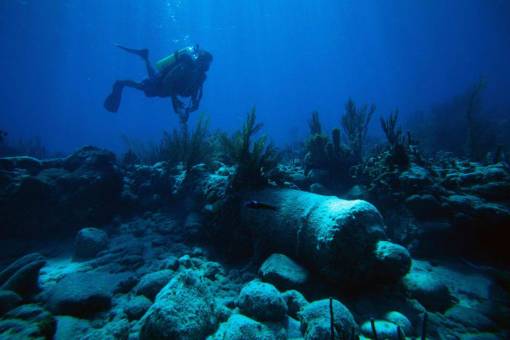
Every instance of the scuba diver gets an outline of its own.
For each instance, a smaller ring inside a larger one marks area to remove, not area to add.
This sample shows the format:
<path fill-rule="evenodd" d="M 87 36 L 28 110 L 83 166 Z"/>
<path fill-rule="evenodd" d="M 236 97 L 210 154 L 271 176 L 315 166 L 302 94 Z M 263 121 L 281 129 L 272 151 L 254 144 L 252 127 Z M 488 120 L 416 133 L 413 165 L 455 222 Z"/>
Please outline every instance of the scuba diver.
<path fill-rule="evenodd" d="M 157 71 L 152 67 L 148 59 L 149 52 L 148 49 L 134 49 L 125 47 L 120 45 L 115 45 L 119 48 L 129 53 L 135 54 L 144 60 L 148 75 L 148 78 L 140 82 L 129 80 L 118 80 L 113 84 L 112 92 L 105 100 L 104 105 L 105 109 L 111 112 L 117 112 L 119 108 L 124 87 L 130 87 L 143 91 L 146 97 L 171 97 L 174 111 L 178 114 L 182 123 L 186 123 L 190 113 L 197 110 L 203 93 L 203 84 L 206 78 L 206 73 L 209 68 L 213 58 L 210 53 L 202 49 L 197 45 L 181 49 L 160 60 L 156 64 Z M 178 97 L 190 98 L 189 103 L 187 105 Z"/>

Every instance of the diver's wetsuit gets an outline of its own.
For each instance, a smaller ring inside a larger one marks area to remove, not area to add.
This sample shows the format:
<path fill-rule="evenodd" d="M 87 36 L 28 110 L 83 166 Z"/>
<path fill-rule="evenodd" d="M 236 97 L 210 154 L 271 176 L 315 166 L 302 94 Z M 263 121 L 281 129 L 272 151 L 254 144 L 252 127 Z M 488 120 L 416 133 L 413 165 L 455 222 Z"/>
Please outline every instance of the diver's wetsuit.
<path fill-rule="evenodd" d="M 202 96 L 203 84 L 206 78 L 206 73 L 212 60 L 212 56 L 207 52 L 196 47 L 186 49 L 176 52 L 175 61 L 157 73 L 152 67 L 148 59 L 148 49 L 137 50 L 119 46 L 118 47 L 130 53 L 136 54 L 144 60 L 149 77 L 141 82 L 137 82 L 130 80 L 120 80 L 115 82 L 113 86 L 112 93 L 106 99 L 104 105 L 107 110 L 111 112 L 116 112 L 120 105 L 122 91 L 125 86 L 137 89 L 143 91 L 147 97 L 171 97 L 174 110 L 180 117 L 182 122 L 186 122 L 190 113 L 197 110 Z M 189 97 L 191 103 L 186 107 L 179 97 Z"/>

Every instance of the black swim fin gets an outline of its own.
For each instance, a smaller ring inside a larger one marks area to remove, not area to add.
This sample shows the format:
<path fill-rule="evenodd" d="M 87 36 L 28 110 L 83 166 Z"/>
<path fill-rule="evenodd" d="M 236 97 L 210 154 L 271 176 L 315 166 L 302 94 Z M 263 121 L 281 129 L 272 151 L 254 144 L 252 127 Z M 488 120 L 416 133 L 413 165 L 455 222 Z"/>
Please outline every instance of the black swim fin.
<path fill-rule="evenodd" d="M 140 57 L 145 60 L 148 59 L 149 50 L 147 49 L 134 49 L 122 46 L 123 45 L 115 44 L 115 46 L 129 53 L 134 54 Z"/>
<path fill-rule="evenodd" d="M 115 82 L 112 89 L 112 93 L 105 99 L 104 104 L 105 109 L 110 112 L 117 112 L 120 106 L 121 99 L 122 97 L 122 93 L 124 85 L 119 82 Z"/>

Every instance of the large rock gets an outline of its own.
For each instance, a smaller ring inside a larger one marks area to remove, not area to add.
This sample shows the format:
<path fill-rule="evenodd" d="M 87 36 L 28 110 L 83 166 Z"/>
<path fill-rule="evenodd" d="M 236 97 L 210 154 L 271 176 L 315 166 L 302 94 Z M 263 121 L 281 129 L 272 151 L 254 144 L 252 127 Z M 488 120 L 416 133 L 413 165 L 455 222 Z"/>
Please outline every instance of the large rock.
<path fill-rule="evenodd" d="M 111 305 L 112 294 L 127 275 L 121 274 L 110 274 L 102 272 L 88 272 L 86 273 L 72 273 L 67 275 L 54 286 L 49 293 L 47 304 L 49 309 L 56 314 L 70 315 L 82 317 L 91 315 L 95 313 L 109 309 Z"/>
<path fill-rule="evenodd" d="M 473 333 L 463 334 L 461 339 L 464 340 L 499 340 L 501 339 L 506 335 L 502 334 L 497 334 L 485 332 L 481 333 Z"/>
<path fill-rule="evenodd" d="M 91 340 L 102 339 L 107 340 L 128 339 L 130 334 L 130 324 L 128 320 L 122 315 L 116 315 L 113 319 L 109 319 L 107 323 L 105 323 L 103 327 L 98 329 L 93 329 L 81 339 L 86 340 Z"/>
<path fill-rule="evenodd" d="M 305 306 L 309 304 L 305 297 L 298 291 L 294 290 L 288 290 L 281 294 L 287 306 L 288 311 L 288 315 L 294 318 L 298 318 L 299 311 L 302 311 Z"/>
<path fill-rule="evenodd" d="M 375 207 L 366 201 L 358 200 L 349 201 L 330 196 L 325 196 L 289 189 L 267 189 L 262 191 L 246 193 L 246 198 L 274 206 L 277 210 L 267 209 L 252 209 L 246 206 L 242 208 L 242 221 L 250 230 L 256 240 L 273 251 L 291 256 L 301 263 L 336 283 L 347 285 L 369 284 L 373 281 L 382 278 L 374 266 L 379 265 L 374 250 L 378 241 L 387 239 L 382 217 Z M 389 273 L 405 272 L 404 268 L 393 268 Z M 406 262 L 391 262 L 397 266 Z M 387 279 L 396 279 L 393 275 Z"/>
<path fill-rule="evenodd" d="M 398 325 L 394 323 L 384 320 L 374 320 L 374 324 L 378 338 L 385 339 L 399 339 L 398 335 L 397 330 Z M 369 319 L 362 324 L 361 328 L 361 332 L 365 337 L 369 338 L 373 338 L 373 332 L 371 322 Z"/>
<path fill-rule="evenodd" d="M 440 202 L 437 198 L 430 194 L 416 194 L 407 198 L 405 202 L 407 207 L 413 214 L 416 218 L 423 220 L 430 220 L 442 218 L 446 217 L 446 213 L 444 208 Z"/>
<path fill-rule="evenodd" d="M 331 339 L 331 330 L 330 303 L 329 299 L 321 300 L 315 301 L 306 306 L 299 314 L 301 322 L 301 329 L 306 339 L 312 339 L 316 340 L 323 339 Z M 358 327 L 351 312 L 340 302 L 334 299 L 332 302 L 335 338 L 341 339 L 346 337 L 346 339 L 358 334 Z"/>
<path fill-rule="evenodd" d="M 95 228 L 82 228 L 78 233 L 75 239 L 75 248 L 74 259 L 89 259 L 95 257 L 97 253 L 107 248 L 108 244 L 108 235 L 102 230 Z"/>
<path fill-rule="evenodd" d="M 0 290 L 0 316 L 1 316 L 10 310 L 15 308 L 16 307 L 21 304 L 22 300 L 20 296 L 14 292 L 13 291 L 5 290 Z"/>
<path fill-rule="evenodd" d="M 470 256 L 477 256 L 483 259 L 508 265 L 509 261 L 508 255 L 508 243 L 506 238 L 500 236 L 507 234 L 510 226 L 510 208 L 506 205 L 488 202 L 477 196 L 469 195 L 451 195 L 446 198 L 446 202 L 450 209 L 456 234 L 463 234 L 461 243 L 464 253 Z"/>
<path fill-rule="evenodd" d="M 149 165 L 137 164 L 127 170 L 125 179 L 125 183 L 122 195 L 125 202 L 128 203 L 130 209 L 135 209 L 140 210 L 157 208 L 168 203 L 172 195 L 172 188 L 175 183 L 175 179 L 169 171 L 169 166 L 164 162 L 159 162 L 153 165 Z"/>
<path fill-rule="evenodd" d="M 458 212 L 466 214 L 475 218 L 483 219 L 492 224 L 505 223 L 510 221 L 510 210 L 505 205 L 487 202 L 479 197 L 471 195 L 461 195 L 455 194 L 447 197 L 446 202 L 451 209 L 451 213 Z"/>
<path fill-rule="evenodd" d="M 3 160 L 0 164 L 0 170 L 3 170 L 1 180 L 4 185 L 0 186 L 0 238 L 31 236 L 35 238 L 40 237 L 49 238 L 53 235 L 72 234 L 78 227 L 89 224 L 100 224 L 108 222 L 118 209 L 120 202 L 120 195 L 122 187 L 122 176 L 115 163 L 115 156 L 112 152 L 90 146 L 85 146 L 68 157 L 62 159 L 50 161 L 41 161 L 39 166 L 34 167 L 34 161 L 28 165 L 24 162 Z"/>
<path fill-rule="evenodd" d="M 400 185 L 402 190 L 408 193 L 414 193 L 422 191 L 422 189 L 426 187 L 432 183 L 432 177 L 430 171 L 422 167 L 415 164 L 413 164 L 410 168 L 399 175 L 399 179 Z"/>
<path fill-rule="evenodd" d="M 304 286 L 308 280 L 309 274 L 307 270 L 288 257 L 282 254 L 272 254 L 262 265 L 259 270 L 259 274 L 262 278 L 263 281 L 271 283 L 281 290 L 298 289 Z"/>
<path fill-rule="evenodd" d="M 18 259 L 13 262 L 5 268 L 0 272 L 0 285 L 4 284 L 14 273 L 23 267 L 28 264 L 37 261 L 45 259 L 41 254 L 37 253 L 31 253 L 26 255 L 25 255 Z"/>
<path fill-rule="evenodd" d="M 55 333 L 54 340 L 66 340 L 74 338 L 75 339 L 83 339 L 85 335 L 90 332 L 91 326 L 87 320 L 77 318 L 69 316 L 57 316 L 57 328 Z"/>
<path fill-rule="evenodd" d="M 52 339 L 56 329 L 56 321 L 52 314 L 35 304 L 28 304 L 17 307 L 5 314 L 0 324 L 0 339 Z"/>
<path fill-rule="evenodd" d="M 406 316 L 399 312 L 395 311 L 391 311 L 387 313 L 386 313 L 384 317 L 384 319 L 393 323 L 399 326 L 402 332 L 407 335 L 411 335 L 412 333 L 412 325 L 410 321 Z"/>
<path fill-rule="evenodd" d="M 431 273 L 423 271 L 412 271 L 403 278 L 403 283 L 406 290 L 411 297 L 416 299 L 426 308 L 431 311 L 445 311 L 453 302 L 453 297 L 448 288 L 447 285 L 440 280 L 434 277 Z"/>
<path fill-rule="evenodd" d="M 211 292 L 205 280 L 190 271 L 183 271 L 174 277 L 160 292 L 157 296 L 155 302 L 150 308 L 141 320 L 142 326 L 140 332 L 140 339 L 203 339 L 214 330 L 217 323 L 215 303 Z"/>
<path fill-rule="evenodd" d="M 272 340 L 276 339 L 275 336 L 267 326 L 241 314 L 232 314 L 228 320 L 221 324 L 219 328 L 212 336 L 208 337 L 208 340 L 222 340 L 226 339 L 233 340 L 243 340 L 247 339 L 266 340 Z"/>
<path fill-rule="evenodd" d="M 143 295 L 152 300 L 153 300 L 160 291 L 170 280 L 175 273 L 171 270 L 165 269 L 167 270 L 163 270 L 147 274 L 142 277 L 139 282 L 135 288 L 135 292 L 140 295 Z"/>
<path fill-rule="evenodd" d="M 407 273 L 411 267 L 411 258 L 409 252 L 405 247 L 386 241 L 378 241 L 374 252 L 376 260 L 375 270 L 378 274 L 381 280 L 386 281 L 396 281 Z"/>
<path fill-rule="evenodd" d="M 46 264 L 46 260 L 39 253 L 33 253 L 20 258 L 5 269 L 0 274 L 0 289 L 5 290 L 10 290 L 15 292 L 23 297 L 30 297 L 39 291 L 39 286 L 38 282 L 40 269 Z"/>
<path fill-rule="evenodd" d="M 287 311 L 287 306 L 280 293 L 273 285 L 257 281 L 252 281 L 243 287 L 239 295 L 238 304 L 243 313 L 254 318 L 259 321 L 280 321 L 285 318 Z"/>
<path fill-rule="evenodd" d="M 143 296 L 134 296 L 130 301 L 125 304 L 124 310 L 130 321 L 140 319 L 150 307 L 152 305 L 152 301 L 147 298 Z"/>
<path fill-rule="evenodd" d="M 485 199 L 497 201 L 506 201 L 510 200 L 510 179 L 506 179 L 505 181 L 499 181 L 483 184 L 473 185 L 468 189 L 464 190 L 469 193 L 474 194 L 481 197 Z"/>
<path fill-rule="evenodd" d="M 488 200 L 499 201 L 508 201 L 510 198 L 510 172 L 508 166 L 500 163 L 485 166 L 475 163 L 471 163 L 467 169 L 456 169 L 448 174 L 443 184 L 451 189 L 455 189 L 481 197 Z"/>
<path fill-rule="evenodd" d="M 488 331 L 497 330 L 497 325 L 490 319 L 475 308 L 457 305 L 447 310 L 445 314 L 449 319 L 459 323 L 468 328 L 475 329 L 479 331 Z"/>
<path fill-rule="evenodd" d="M 29 173 L 32 174 L 36 173 L 42 169 L 43 163 L 42 161 L 33 157 L 27 156 L 16 156 L 14 157 L 10 157 L 0 158 L 0 167 L 2 170 L 11 171 L 17 169 L 21 169 L 25 170 Z"/>

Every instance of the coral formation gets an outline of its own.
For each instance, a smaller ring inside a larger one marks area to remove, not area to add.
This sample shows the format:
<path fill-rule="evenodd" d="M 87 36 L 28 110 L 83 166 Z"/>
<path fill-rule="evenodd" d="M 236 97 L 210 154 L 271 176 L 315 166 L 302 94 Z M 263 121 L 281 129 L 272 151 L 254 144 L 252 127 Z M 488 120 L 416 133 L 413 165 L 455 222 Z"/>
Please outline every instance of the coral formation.
<path fill-rule="evenodd" d="M 409 165 L 409 160 L 408 149 L 412 144 L 412 140 L 409 132 L 408 135 L 407 145 L 402 134 L 402 130 L 399 126 L 397 129 L 397 123 L 399 111 L 397 110 L 389 116 L 387 120 L 381 117 L 381 126 L 384 132 L 388 142 L 390 149 L 390 157 L 389 162 L 401 168 L 407 168 Z"/>
<path fill-rule="evenodd" d="M 425 337 L 430 338 L 508 337 L 510 315 L 509 274 L 502 266 L 508 265 L 506 231 L 510 221 L 510 170 L 500 150 L 486 163 L 468 161 L 452 154 L 426 155 L 414 135 L 402 131 L 397 110 L 379 121 L 387 141 L 365 153 L 366 132 L 375 108 L 358 107 L 349 99 L 341 128 L 334 128 L 328 137 L 316 111 L 311 115 L 309 140 L 280 157 L 265 136 L 256 138 L 262 127 L 256 120 L 255 109 L 250 112 L 241 130 L 230 135 L 208 133 L 208 121 L 202 117 L 190 133 L 185 125 L 165 136 L 162 143 L 145 154 L 134 147 L 119 161 L 110 151 L 87 146 L 66 157 L 42 160 L 26 156 L 0 158 L 0 217 L 2 249 L 0 280 L 0 338 L 4 338 L 165 339 L 247 339 L 312 339 L 372 337 L 385 338 Z M 66 240 L 53 242 L 55 234 Z"/>
<path fill-rule="evenodd" d="M 368 126 L 374 113 L 376 110 L 376 106 L 372 104 L 369 108 L 367 104 L 357 108 L 355 102 L 350 98 L 345 105 L 345 112 L 341 119 L 341 123 L 347 138 L 349 146 L 352 151 L 357 162 L 361 161 L 363 157 L 364 146 L 368 130 Z"/>
<path fill-rule="evenodd" d="M 341 132 L 339 128 L 334 128 L 331 133 L 331 141 L 322 131 L 321 125 L 318 112 L 313 112 L 311 121 L 309 123 L 310 131 L 310 135 L 305 145 L 306 154 L 304 158 L 304 173 L 314 181 L 323 182 L 332 186 L 344 186 L 350 184 L 350 176 L 349 171 L 351 166 L 355 165 L 355 160 L 352 150 L 341 143 Z M 326 172 L 326 176 L 320 176 L 314 179 L 322 171 Z"/>
<path fill-rule="evenodd" d="M 122 184 L 122 177 L 113 152 L 88 146 L 82 148 L 66 158 L 43 160 L 25 157 L 14 157 L 0 159 L 1 182 L 5 184 L 0 187 L 0 225 L 2 225 L 0 236 L 4 238 L 29 234 L 34 238 L 48 236 L 55 234 L 68 234 L 88 223 L 94 224 L 108 222 L 119 209 Z"/>
<path fill-rule="evenodd" d="M 169 166 L 173 166 L 178 163 L 182 162 L 186 170 L 189 170 L 195 165 L 208 162 L 211 158 L 213 149 L 209 137 L 209 130 L 208 132 L 209 120 L 202 114 L 198 120 L 192 132 L 188 132 L 188 124 L 181 124 L 179 129 L 174 129 L 172 134 L 165 132 L 160 147 L 161 159 L 167 162 Z"/>
<path fill-rule="evenodd" d="M 267 136 L 262 136 L 255 140 L 253 140 L 254 135 L 262 129 L 263 125 L 256 122 L 256 109 L 254 107 L 248 114 L 245 122 L 241 130 L 236 132 L 231 136 L 224 134 L 220 134 L 220 141 L 223 149 L 222 154 L 225 161 L 231 164 L 235 164 L 237 167 L 234 185 L 245 186 L 258 186 L 263 185 L 266 181 L 265 176 L 271 172 L 276 166 L 279 158 L 279 156 L 275 148 L 271 143 L 267 143 Z"/>
<path fill-rule="evenodd" d="M 409 123 L 411 129 L 420 141 L 424 150 L 431 154 L 445 151 L 454 153 L 458 157 L 468 158 L 473 161 L 484 161 L 487 155 L 497 153 L 498 148 L 506 156 L 510 143 L 508 136 L 508 108 L 501 112 L 492 112 L 487 109 L 486 91 L 487 83 L 485 79 L 481 79 L 471 84 L 460 94 L 436 104 L 428 111 L 418 112 L 413 114 Z"/>

